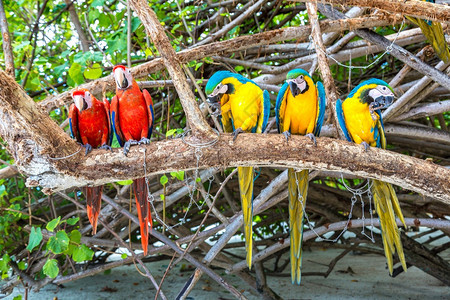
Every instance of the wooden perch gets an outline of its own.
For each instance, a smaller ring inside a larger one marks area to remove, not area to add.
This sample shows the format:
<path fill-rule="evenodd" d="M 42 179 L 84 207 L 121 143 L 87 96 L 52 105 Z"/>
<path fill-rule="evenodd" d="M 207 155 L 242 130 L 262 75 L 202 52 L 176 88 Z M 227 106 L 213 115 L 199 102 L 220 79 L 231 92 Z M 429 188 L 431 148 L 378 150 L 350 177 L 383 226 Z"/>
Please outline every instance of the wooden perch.
<path fill-rule="evenodd" d="M 111 152 L 104 150 L 95 150 L 85 157 L 79 146 L 46 115 L 39 111 L 35 103 L 5 72 L 0 70 L 0 85 L 4 88 L 0 89 L 0 134 L 8 144 L 8 149 L 15 159 L 19 169 L 29 177 L 26 183 L 30 186 L 43 186 L 48 192 L 87 185 L 99 185 L 120 180 L 144 177 L 144 169 L 135 166 L 143 166 L 145 156 L 148 175 L 166 173 L 172 171 L 195 169 L 197 165 L 194 147 L 189 146 L 179 139 L 156 142 L 148 146 L 132 148 L 127 158 L 119 149 Z M 386 181 L 431 197 L 450 203 L 450 186 L 448 182 L 450 170 L 440 166 L 411 157 L 375 148 L 365 152 L 362 146 L 327 138 L 318 138 L 317 148 L 305 137 L 294 137 L 287 143 L 282 135 L 241 134 L 234 144 L 230 135 L 222 135 L 215 145 L 202 149 L 202 157 L 198 164 L 199 168 L 239 166 L 259 166 L 305 168 L 336 171 Z M 70 156 L 64 159 L 55 158 Z"/>
<path fill-rule="evenodd" d="M 338 6 L 354 6 L 374 8 L 396 13 L 399 13 L 423 19 L 442 22 L 450 24 L 450 6 L 417 0 L 407 0 L 409 1 L 401 0 L 327 0 L 323 1 L 311 0 L 290 0 L 294 2 L 311 2 L 325 4 L 330 4 Z"/>

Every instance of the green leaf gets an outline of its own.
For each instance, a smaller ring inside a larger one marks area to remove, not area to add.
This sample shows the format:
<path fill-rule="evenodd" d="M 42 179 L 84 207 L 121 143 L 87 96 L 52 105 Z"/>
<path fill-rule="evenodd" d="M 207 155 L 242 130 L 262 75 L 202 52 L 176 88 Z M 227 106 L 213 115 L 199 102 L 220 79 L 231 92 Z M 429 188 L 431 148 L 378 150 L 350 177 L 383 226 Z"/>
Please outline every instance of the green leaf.
<path fill-rule="evenodd" d="M 145 56 L 148 57 L 152 55 L 152 52 L 150 48 L 146 48 L 145 51 Z"/>
<path fill-rule="evenodd" d="M 67 224 L 72 225 L 72 226 L 76 224 L 79 220 L 79 217 L 77 217 L 73 218 L 67 219 Z"/>
<path fill-rule="evenodd" d="M 162 184 L 163 186 L 168 183 L 168 177 L 165 175 L 163 175 L 160 179 L 161 186 Z"/>
<path fill-rule="evenodd" d="M 75 249 L 78 248 L 81 242 L 81 235 L 80 231 L 76 230 L 72 230 L 70 234 L 69 235 L 69 239 L 70 239 L 68 248 L 64 253 L 68 255 L 72 255 Z"/>
<path fill-rule="evenodd" d="M 165 198 L 165 195 L 164 194 L 160 194 L 161 201 L 162 199 L 164 202 Z"/>
<path fill-rule="evenodd" d="M 56 278 L 59 272 L 59 268 L 56 259 L 48 259 L 44 266 L 43 267 L 43 273 L 49 277 L 52 278 Z"/>
<path fill-rule="evenodd" d="M 123 186 L 132 184 L 133 182 L 133 180 L 125 180 L 116 182 L 118 184 Z"/>
<path fill-rule="evenodd" d="M 122 253 L 121 258 L 123 259 L 125 259 L 129 256 L 125 253 Z"/>
<path fill-rule="evenodd" d="M 183 181 L 184 179 L 184 173 L 185 175 L 184 171 L 180 171 L 176 172 L 170 172 L 171 176 L 178 179 L 178 180 Z"/>
<path fill-rule="evenodd" d="M 171 129 L 166 132 L 166 137 L 168 137 L 174 135 L 176 133 L 177 129 Z"/>
<path fill-rule="evenodd" d="M 14 297 L 13 300 L 22 300 L 22 295 L 18 295 Z"/>
<path fill-rule="evenodd" d="M 196 180 L 197 183 L 201 182 L 201 178 L 199 177 L 197 177 Z"/>
<path fill-rule="evenodd" d="M 25 248 L 31 252 L 34 248 L 40 244 L 43 238 L 41 230 L 41 228 L 37 227 L 32 227 L 30 232 L 28 246 Z M 48 224 L 47 225 L 48 227 Z"/>
<path fill-rule="evenodd" d="M 57 232 L 55 236 L 50 237 L 49 241 L 47 243 L 47 249 L 54 253 L 55 254 L 60 254 L 67 250 L 69 246 L 69 242 L 70 240 L 66 232 L 62 230 L 61 230 Z"/>
<path fill-rule="evenodd" d="M 83 74 L 86 79 L 97 79 L 101 77 L 103 72 L 101 67 L 100 64 L 96 63 L 90 67 L 85 70 Z"/>
<path fill-rule="evenodd" d="M 81 65 L 77 63 L 73 63 L 71 67 L 69 69 L 68 74 L 69 78 L 73 81 L 71 83 L 74 85 L 78 85 L 84 82 L 84 78 L 81 71 L 82 70 L 82 66 Z"/>
<path fill-rule="evenodd" d="M 20 261 L 18 264 L 19 271 L 20 270 L 25 270 L 26 268 L 26 263 L 24 261 Z"/>
<path fill-rule="evenodd" d="M 9 266 L 8 265 L 11 260 L 9 255 L 8 254 L 4 254 L 2 257 L 2 259 L 0 261 L 0 271 L 3 272 L 7 272 L 9 270 Z"/>
<path fill-rule="evenodd" d="M 87 260 L 91 260 L 93 256 L 94 252 L 88 247 L 86 245 L 82 244 L 82 245 L 74 250 L 72 256 L 75 262 L 82 262 Z"/>
<path fill-rule="evenodd" d="M 47 222 L 46 228 L 48 231 L 53 232 L 54 230 L 58 225 L 61 219 L 60 215 L 57 219 L 54 219 L 48 223 Z"/>

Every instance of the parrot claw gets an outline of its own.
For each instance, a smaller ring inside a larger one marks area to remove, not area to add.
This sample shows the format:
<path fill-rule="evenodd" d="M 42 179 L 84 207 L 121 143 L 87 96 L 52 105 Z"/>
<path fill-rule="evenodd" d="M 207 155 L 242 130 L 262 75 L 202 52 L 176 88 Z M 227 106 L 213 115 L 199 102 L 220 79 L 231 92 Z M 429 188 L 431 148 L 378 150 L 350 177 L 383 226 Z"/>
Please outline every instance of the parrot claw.
<path fill-rule="evenodd" d="M 150 144 L 150 139 L 144 137 L 142 138 L 141 139 L 138 143 L 139 145 L 144 144 Z"/>
<path fill-rule="evenodd" d="M 233 141 L 235 141 L 238 135 L 238 134 L 243 133 L 245 132 L 241 129 L 243 128 L 238 128 L 232 133 L 233 139 Z"/>
<path fill-rule="evenodd" d="M 370 150 L 370 145 L 367 143 L 363 141 L 361 144 L 362 145 L 363 145 L 366 152 Z"/>
<path fill-rule="evenodd" d="M 138 141 L 134 140 L 127 140 L 129 141 L 125 142 L 123 150 L 125 156 L 127 156 L 127 155 L 129 151 L 131 146 L 134 145 L 138 145 L 139 143 Z"/>
<path fill-rule="evenodd" d="M 92 147 L 90 144 L 85 144 L 81 146 L 86 149 L 85 154 L 86 155 L 90 154 L 88 153 L 91 152 L 93 148 Z"/>
<path fill-rule="evenodd" d="M 309 137 L 314 144 L 314 146 L 318 146 L 317 145 L 316 139 L 314 135 L 315 134 L 309 133 L 305 135 L 307 136 L 305 137 Z"/>
<path fill-rule="evenodd" d="M 284 137 L 285 136 L 287 142 L 288 142 L 290 137 L 291 137 L 291 133 L 289 131 L 284 131 L 286 132 L 283 132 Z"/>
<path fill-rule="evenodd" d="M 112 151 L 112 150 L 111 146 L 110 146 L 106 144 L 105 144 L 100 147 L 98 148 L 100 149 L 104 149 Z"/>

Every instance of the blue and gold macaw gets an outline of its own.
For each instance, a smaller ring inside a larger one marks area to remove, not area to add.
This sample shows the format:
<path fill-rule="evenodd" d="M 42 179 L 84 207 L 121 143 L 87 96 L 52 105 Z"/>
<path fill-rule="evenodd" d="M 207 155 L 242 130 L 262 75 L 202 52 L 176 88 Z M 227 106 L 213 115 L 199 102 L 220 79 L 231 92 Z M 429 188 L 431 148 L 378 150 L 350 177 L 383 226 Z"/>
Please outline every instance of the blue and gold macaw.
<path fill-rule="evenodd" d="M 358 144 L 363 144 L 366 150 L 370 149 L 370 146 L 386 149 L 386 142 L 382 117 L 380 110 L 386 108 L 393 102 L 394 96 L 392 88 L 384 81 L 377 79 L 371 79 L 361 83 L 355 87 L 344 101 L 338 99 L 336 103 L 336 112 L 338 116 L 339 124 L 344 134 L 348 141 L 352 141 Z M 392 275 L 393 269 L 393 255 L 397 250 L 399 258 L 404 270 L 407 270 L 406 263 L 400 238 L 400 232 L 396 223 L 395 216 L 396 214 L 406 228 L 406 226 L 396 194 L 391 184 L 383 182 L 374 179 L 371 189 L 373 197 L 376 211 L 379 217 L 385 254 L 390 274 Z"/>
<path fill-rule="evenodd" d="M 311 138 L 315 144 L 315 136 L 319 136 L 323 122 L 326 105 L 325 89 L 320 81 L 315 84 L 308 72 L 302 69 L 294 69 L 287 74 L 287 78 L 278 95 L 276 105 L 276 119 L 279 133 L 283 133 L 288 141 L 291 134 L 301 135 L 305 135 Z M 292 283 L 300 284 L 301 280 L 302 248 L 303 223 L 304 219 L 304 207 L 306 204 L 309 170 L 303 170 L 298 172 L 293 169 L 288 169 L 288 176 L 290 238 L 291 244 L 290 252 L 291 268 L 291 275 Z"/>
<path fill-rule="evenodd" d="M 253 133 L 260 133 L 264 132 L 268 121 L 270 110 L 270 102 L 269 93 L 263 90 L 254 82 L 240 75 L 227 71 L 218 71 L 211 76 L 207 83 L 205 90 L 208 97 L 208 102 L 211 106 L 215 106 L 221 110 L 221 120 L 224 131 L 232 133 L 235 140 L 237 135 L 244 132 Z M 252 232 L 253 208 L 252 204 L 253 198 L 253 186 L 254 176 L 253 167 L 238 167 L 238 171 L 240 194 L 243 214 L 245 242 L 247 254 L 247 263 L 249 268 L 251 268 L 252 256 Z"/>
<path fill-rule="evenodd" d="M 428 40 L 433 48 L 436 54 L 442 61 L 446 62 L 450 62 L 450 53 L 449 48 L 446 41 L 441 23 L 434 21 L 426 20 L 414 17 L 406 16 L 411 22 L 420 27 L 422 32 Z M 435 0 L 421 0 L 428 2 L 435 3 Z"/>

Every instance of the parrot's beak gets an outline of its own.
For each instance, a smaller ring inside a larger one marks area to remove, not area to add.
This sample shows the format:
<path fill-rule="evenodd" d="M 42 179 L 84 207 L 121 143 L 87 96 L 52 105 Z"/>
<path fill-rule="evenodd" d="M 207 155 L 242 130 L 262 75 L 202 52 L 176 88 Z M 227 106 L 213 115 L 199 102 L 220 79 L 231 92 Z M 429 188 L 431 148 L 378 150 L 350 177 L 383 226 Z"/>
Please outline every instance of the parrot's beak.
<path fill-rule="evenodd" d="M 213 104 L 219 102 L 219 94 L 215 95 L 209 95 L 207 99 L 208 104 Z"/>
<path fill-rule="evenodd" d="M 289 86 L 290 88 L 291 94 L 295 97 L 300 94 L 301 94 L 306 90 L 307 86 L 306 81 L 303 79 L 296 78 L 298 79 L 288 81 Z"/>
<path fill-rule="evenodd" d="M 83 96 L 79 95 L 74 95 L 73 98 L 75 105 L 78 109 L 80 112 L 87 108 L 87 104 L 84 100 Z"/>
<path fill-rule="evenodd" d="M 380 109 L 385 109 L 389 107 L 393 102 L 394 98 L 394 96 L 389 95 L 385 95 L 383 96 L 377 97 L 374 101 Z"/>
<path fill-rule="evenodd" d="M 127 88 L 129 84 L 127 79 L 122 68 L 117 68 L 114 72 L 114 76 L 116 80 L 116 84 L 118 85 L 119 89 L 125 89 Z"/>

